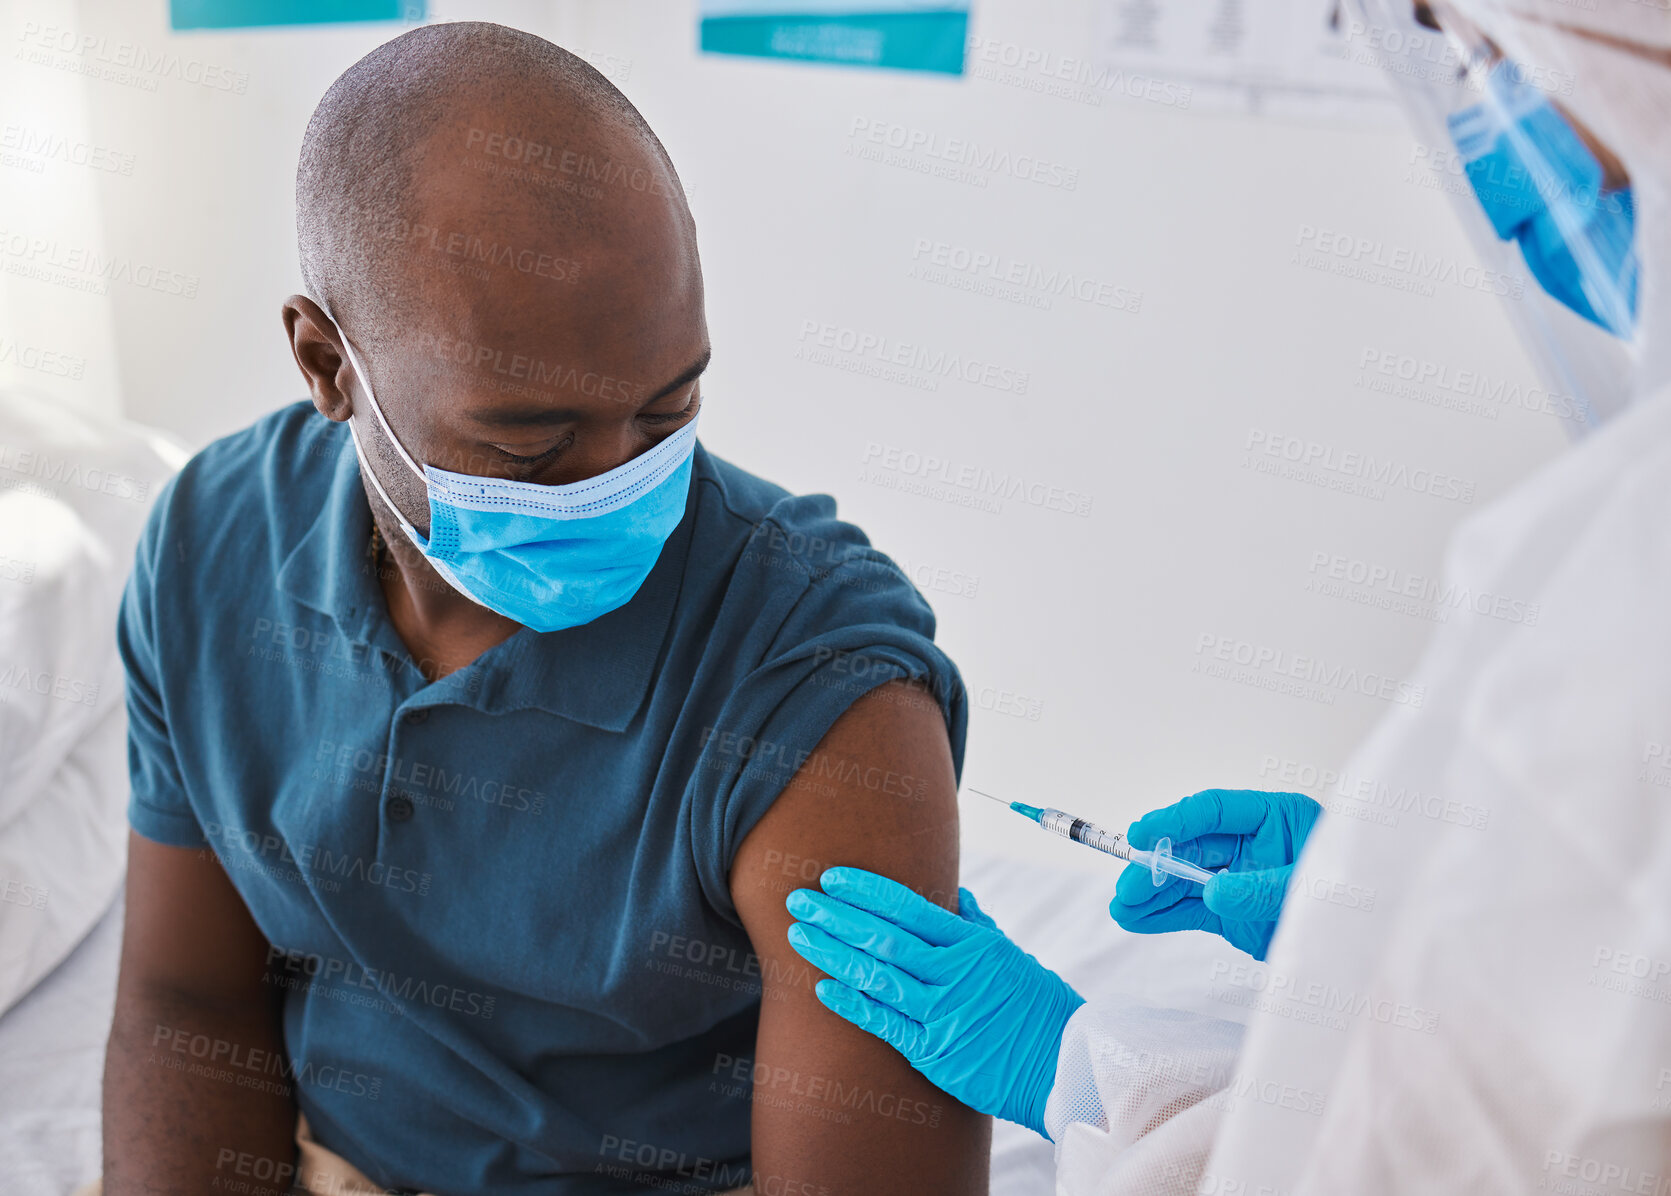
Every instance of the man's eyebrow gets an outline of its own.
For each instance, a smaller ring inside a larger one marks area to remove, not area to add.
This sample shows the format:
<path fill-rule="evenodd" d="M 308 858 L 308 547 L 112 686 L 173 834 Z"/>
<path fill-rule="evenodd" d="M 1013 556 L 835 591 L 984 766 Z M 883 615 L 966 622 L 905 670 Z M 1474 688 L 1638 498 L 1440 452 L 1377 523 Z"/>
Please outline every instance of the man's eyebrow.
<path fill-rule="evenodd" d="M 708 367 L 711 361 L 712 353 L 711 346 L 704 350 L 697 360 L 672 381 L 658 390 L 646 400 L 646 405 L 662 398 L 699 377 Z"/>
<path fill-rule="evenodd" d="M 486 411 L 472 416 L 475 422 L 482 425 L 512 427 L 537 426 L 572 422 L 577 414 L 569 408 L 534 407 L 515 409 Z M 711 361 L 712 351 L 710 346 L 702 352 L 701 356 L 675 378 L 642 401 L 642 406 L 647 406 L 686 385 L 704 373 Z"/>

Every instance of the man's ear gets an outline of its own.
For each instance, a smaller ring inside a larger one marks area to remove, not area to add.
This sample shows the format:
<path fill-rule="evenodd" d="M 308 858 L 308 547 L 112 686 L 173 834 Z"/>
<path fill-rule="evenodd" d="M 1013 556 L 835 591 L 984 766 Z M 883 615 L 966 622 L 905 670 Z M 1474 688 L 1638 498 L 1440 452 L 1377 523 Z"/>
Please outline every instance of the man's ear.
<path fill-rule="evenodd" d="M 317 410 L 329 419 L 339 422 L 346 421 L 353 412 L 348 380 L 353 374 L 340 343 L 340 333 L 334 323 L 313 300 L 297 293 L 283 303 L 282 314 L 287 338 L 294 358 L 307 384 L 310 396 Z"/>

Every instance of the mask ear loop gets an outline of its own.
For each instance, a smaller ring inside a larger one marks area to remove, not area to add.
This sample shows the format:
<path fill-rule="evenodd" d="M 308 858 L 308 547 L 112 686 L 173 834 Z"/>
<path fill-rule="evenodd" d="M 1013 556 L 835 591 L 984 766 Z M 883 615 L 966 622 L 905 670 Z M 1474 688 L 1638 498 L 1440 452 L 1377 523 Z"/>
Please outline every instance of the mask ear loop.
<path fill-rule="evenodd" d="M 395 516 L 407 538 L 422 552 L 426 544 L 390 498 L 370 465 L 359 438 L 352 415 L 348 421 L 350 430 L 351 441 L 362 470 L 385 505 Z"/>
<path fill-rule="evenodd" d="M 446 564 L 429 558 L 426 541 L 406 519 L 390 498 L 369 462 L 358 435 L 356 418 L 351 413 L 348 422 L 352 444 L 362 471 L 386 506 L 395 516 L 406 536 L 439 574 L 457 592 L 484 609 L 493 609 L 469 591 Z M 382 429 L 402 460 L 424 485 L 427 494 L 430 484 L 428 476 L 407 452 L 389 425 L 376 398 L 368 376 L 361 365 L 338 321 L 325 304 L 320 303 L 320 307 L 335 325 L 348 359 L 365 391 L 370 405 Z"/>
<path fill-rule="evenodd" d="M 386 437 L 390 442 L 403 462 L 416 477 L 427 485 L 428 478 L 425 471 L 406 450 L 390 426 L 376 398 L 367 373 L 356 355 L 346 334 L 328 306 L 321 304 L 322 309 L 335 325 L 340 340 L 358 380 L 365 390 L 369 404 Z M 354 418 L 351 414 L 349 422 L 352 429 Z"/>
<path fill-rule="evenodd" d="M 428 477 L 405 449 L 390 427 L 376 398 L 369 379 L 340 324 L 327 305 L 320 303 L 320 307 L 333 322 L 349 361 L 376 417 L 386 436 L 403 462 L 428 489 Z M 359 436 L 356 416 L 351 413 L 347 421 L 353 446 L 363 474 L 369 479 L 377 494 L 397 520 L 408 539 L 423 553 L 425 546 L 424 541 L 390 498 L 370 464 Z"/>

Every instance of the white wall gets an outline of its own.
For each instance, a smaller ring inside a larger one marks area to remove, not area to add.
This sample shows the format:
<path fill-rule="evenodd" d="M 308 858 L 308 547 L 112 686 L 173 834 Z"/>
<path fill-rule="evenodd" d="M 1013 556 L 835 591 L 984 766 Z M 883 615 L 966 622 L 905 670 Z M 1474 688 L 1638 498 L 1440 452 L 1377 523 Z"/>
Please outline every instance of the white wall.
<path fill-rule="evenodd" d="M 1314 554 L 1341 555 L 1405 576 L 1435 576 L 1448 530 L 1566 445 L 1552 418 L 1508 407 L 1489 419 L 1363 388 L 1365 354 L 1397 354 L 1525 387 L 1536 381 L 1494 297 L 1447 283 L 1425 295 L 1299 265 L 1303 227 L 1326 229 L 1469 263 L 1473 256 L 1443 197 L 1410 181 L 1411 138 L 1401 132 L 1302 126 L 1182 111 L 1109 93 L 1098 107 L 977 78 L 953 80 L 697 56 L 690 0 L 440 1 L 438 19 L 488 17 L 548 35 L 603 64 L 660 132 L 694 197 L 716 355 L 706 386 L 705 440 L 713 450 L 797 491 L 829 491 L 886 552 L 968 594 L 927 590 L 975 698 L 964 781 L 1009 798 L 1059 804 L 1119 828 L 1147 808 L 1206 786 L 1285 787 L 1266 759 L 1337 769 L 1389 702 L 1351 691 L 1299 698 L 1195 672 L 1202 637 L 1223 637 L 1335 667 L 1407 679 L 1434 620 L 1315 593 Z M 122 408 L 200 444 L 304 393 L 279 330 L 279 302 L 299 286 L 293 237 L 293 166 L 305 120 L 330 79 L 396 27 L 171 36 L 157 4 L 81 0 L 81 26 L 248 74 L 245 95 L 165 79 L 156 92 L 86 80 L 93 134 L 140 162 L 132 179 L 101 179 L 108 243 L 202 277 L 195 300 L 118 288 L 112 296 Z M 1075 191 L 997 176 L 978 187 L 856 157 L 855 122 L 890 122 L 944 138 L 967 137 L 1078 170 Z M 912 277 L 925 240 L 1072 272 L 1142 295 L 1136 314 L 1061 298 L 1045 311 Z M 1375 499 L 1251 471 L 1246 445 L 1258 430 L 1473 482 L 1471 504 L 1395 488 Z M 1026 394 L 945 377 L 930 391 L 808 358 L 811 324 L 1026 372 Z M 866 473 L 896 449 L 1090 496 L 1088 517 L 1007 501 L 996 514 L 891 488 L 900 472 Z M 977 0 L 976 35 L 1069 54 L 1083 53 L 1095 26 L 1090 0 Z M 1097 858 L 1030 833 L 974 797 L 966 805 L 970 842 L 1107 873 Z"/>
<path fill-rule="evenodd" d="M 1402 132 L 1311 128 L 1184 112 L 1111 93 L 1100 108 L 979 79 L 929 79 L 692 56 L 687 5 L 599 2 L 561 6 L 558 37 L 631 64 L 625 88 L 659 131 L 695 194 L 716 348 L 705 431 L 712 447 L 795 489 L 829 491 L 881 547 L 915 566 L 979 578 L 975 598 L 931 592 L 945 642 L 975 693 L 964 781 L 1012 799 L 1056 803 L 1119 827 L 1148 808 L 1206 786 L 1286 788 L 1266 758 L 1336 769 L 1389 702 L 1347 691 L 1328 705 L 1194 673 L 1200 636 L 1224 637 L 1337 666 L 1407 679 L 1434 621 L 1308 592 L 1314 553 L 1338 554 L 1408 575 L 1436 575 L 1447 531 L 1567 443 L 1550 416 L 1503 409 L 1494 420 L 1366 391 L 1358 385 L 1365 351 L 1404 355 L 1529 386 L 1536 381 L 1494 297 L 1450 286 L 1422 296 L 1295 265 L 1304 224 L 1472 262 L 1470 248 L 1441 196 L 1406 180 L 1413 142 Z M 1061 300 L 1044 312 L 910 278 L 919 238 L 1069 270 L 1143 293 L 1138 315 Z M 945 137 L 971 137 L 1080 169 L 1073 193 L 999 177 L 980 189 L 849 156 L 855 121 L 889 122 Z M 1478 489 L 1471 505 L 1401 490 L 1376 500 L 1249 472 L 1244 445 L 1255 428 L 1469 479 Z M 1025 397 L 948 379 L 932 394 L 801 359 L 805 320 L 952 352 L 1030 373 Z M 870 444 L 896 447 L 1092 494 L 1088 519 L 1008 502 L 994 515 L 863 481 Z M 1096 27 L 1091 3 L 978 2 L 975 36 L 1080 55 Z M 972 798 L 965 805 L 971 842 L 1095 869 L 1097 858 L 1016 830 L 1013 816 Z"/>
<path fill-rule="evenodd" d="M 73 57 L 47 51 L 41 33 L 24 33 L 63 24 L 64 5 L 45 0 L 0 0 L 0 37 L 5 37 L 5 67 L 0 70 L 0 387 L 110 414 L 118 409 L 119 383 L 111 291 L 123 285 L 101 279 L 96 263 L 110 256 L 100 215 L 101 196 L 134 196 L 133 162 L 97 141 L 91 130 L 90 95 Z"/>

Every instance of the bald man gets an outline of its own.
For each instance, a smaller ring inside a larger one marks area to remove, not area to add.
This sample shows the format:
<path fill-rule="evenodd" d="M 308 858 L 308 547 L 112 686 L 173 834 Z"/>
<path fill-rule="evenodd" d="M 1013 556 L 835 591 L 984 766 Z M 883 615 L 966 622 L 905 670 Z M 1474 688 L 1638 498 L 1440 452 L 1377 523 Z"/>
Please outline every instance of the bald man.
<path fill-rule="evenodd" d="M 776 1195 L 985 1192 L 989 1123 L 934 1089 L 882 1042 L 821 1011 L 813 972 L 787 947 L 785 895 L 834 863 L 876 869 L 955 909 L 957 882 L 956 786 L 967 710 L 955 666 L 933 645 L 934 616 L 910 583 L 820 496 L 797 497 L 709 454 L 695 437 L 710 351 L 694 225 L 670 160 L 638 111 L 595 70 L 543 39 L 490 24 L 419 27 L 378 48 L 334 82 L 308 125 L 297 181 L 304 294 L 283 303 L 284 329 L 311 396 L 202 451 L 160 497 L 137 556 L 118 631 L 129 680 L 132 833 L 121 978 L 104 1077 L 105 1194 L 286 1191 L 307 1159 L 332 1158 L 331 1189 L 484 1196 L 745 1188 Z"/>

